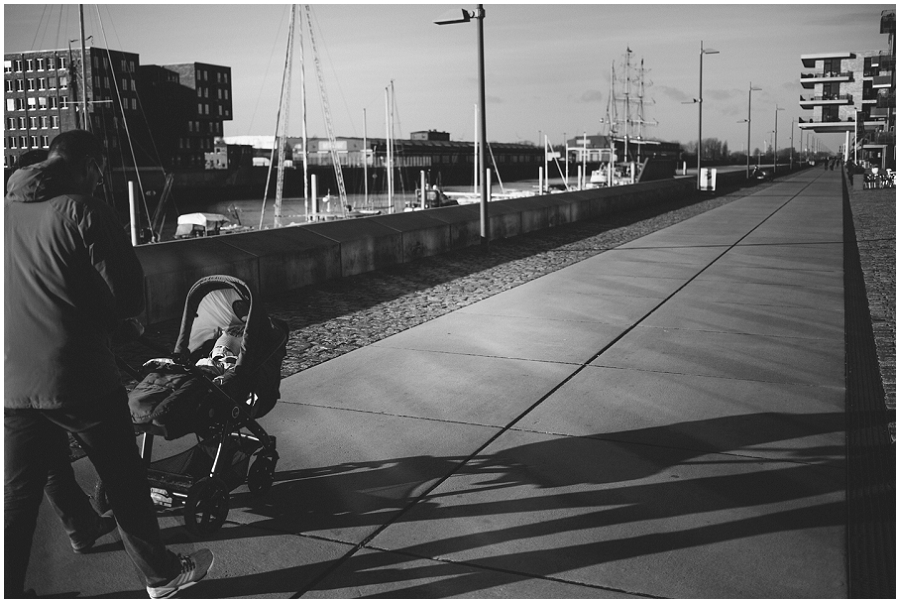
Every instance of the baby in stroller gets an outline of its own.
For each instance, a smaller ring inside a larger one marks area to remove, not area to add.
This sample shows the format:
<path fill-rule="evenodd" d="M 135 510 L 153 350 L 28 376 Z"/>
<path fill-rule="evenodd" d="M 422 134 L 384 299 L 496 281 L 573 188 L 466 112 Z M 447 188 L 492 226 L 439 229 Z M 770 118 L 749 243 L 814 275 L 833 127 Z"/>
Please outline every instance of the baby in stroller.
<path fill-rule="evenodd" d="M 240 353 L 244 330 L 243 327 L 229 327 L 215 342 L 212 350 L 209 355 L 197 361 L 195 366 L 207 368 L 207 372 L 217 377 L 222 376 L 229 370 L 234 370 Z"/>

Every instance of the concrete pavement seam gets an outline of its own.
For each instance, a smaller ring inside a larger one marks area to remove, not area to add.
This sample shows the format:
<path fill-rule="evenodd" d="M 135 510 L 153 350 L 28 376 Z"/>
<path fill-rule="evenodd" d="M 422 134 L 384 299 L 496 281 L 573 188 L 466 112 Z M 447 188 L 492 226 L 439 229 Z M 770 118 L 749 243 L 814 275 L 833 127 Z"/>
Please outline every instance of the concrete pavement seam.
<path fill-rule="evenodd" d="M 571 373 L 505 426 L 487 440 L 453 468 L 442 478 L 438 479 L 429 487 L 397 513 L 394 517 L 373 531 L 356 546 L 310 584 L 303 592 L 307 592 L 324 580 L 345 560 L 349 559 L 361 549 L 368 547 L 369 543 L 384 531 L 448 480 L 453 475 L 525 417 L 557 391 L 579 374 L 595 360 L 629 333 L 647 318 L 722 257 L 788 204 L 809 186 L 808 182 L 803 188 L 777 207 L 733 244 L 711 261 L 675 291 L 666 297 L 584 363 L 579 366 Z"/>

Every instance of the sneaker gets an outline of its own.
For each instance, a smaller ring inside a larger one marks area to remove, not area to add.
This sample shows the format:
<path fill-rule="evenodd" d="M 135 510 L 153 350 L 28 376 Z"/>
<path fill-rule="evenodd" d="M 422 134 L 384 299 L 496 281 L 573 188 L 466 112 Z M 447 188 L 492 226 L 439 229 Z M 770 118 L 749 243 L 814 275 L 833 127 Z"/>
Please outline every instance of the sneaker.
<path fill-rule="evenodd" d="M 180 591 L 195 584 L 206 576 L 214 561 L 214 554 L 209 549 L 201 549 L 188 556 L 178 555 L 181 566 L 180 573 L 167 583 L 155 586 L 147 586 L 147 591 L 151 599 L 170 598 Z"/>
<path fill-rule="evenodd" d="M 82 554 L 89 553 L 98 539 L 104 535 L 114 530 L 117 526 L 116 520 L 110 516 L 99 516 L 94 533 L 83 539 L 69 538 L 73 551 L 78 554 Z"/>

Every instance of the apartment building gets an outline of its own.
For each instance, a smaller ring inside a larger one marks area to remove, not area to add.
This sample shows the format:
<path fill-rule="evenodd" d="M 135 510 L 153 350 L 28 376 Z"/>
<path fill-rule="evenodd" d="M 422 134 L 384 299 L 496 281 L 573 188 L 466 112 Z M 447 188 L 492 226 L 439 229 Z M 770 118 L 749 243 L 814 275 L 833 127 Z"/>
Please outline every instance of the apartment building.
<path fill-rule="evenodd" d="M 800 120 L 799 128 L 819 133 L 845 133 L 845 158 L 868 162 L 874 166 L 895 168 L 896 162 L 895 126 L 896 122 L 895 35 L 895 9 L 882 11 L 880 22 L 880 33 L 888 35 L 888 49 L 873 51 L 840 51 L 800 55 L 805 69 L 800 79 L 804 92 L 800 98 L 801 109 L 813 111 L 811 118 Z"/>
<path fill-rule="evenodd" d="M 230 67 L 200 63 L 188 63 L 161 66 L 153 65 L 140 66 L 140 88 L 146 111 L 147 128 L 155 141 L 154 145 L 159 155 L 158 162 L 168 168 L 203 169 L 206 165 L 206 155 L 215 152 L 215 138 L 223 136 L 223 122 L 233 119 L 232 102 L 231 71 Z"/>
<path fill-rule="evenodd" d="M 81 49 L 44 50 L 4 54 L 5 95 L 4 144 L 4 168 L 16 167 L 20 155 L 34 149 L 46 149 L 58 133 L 75 128 L 89 128 L 98 135 L 108 152 L 118 154 L 127 141 L 122 116 L 129 120 L 139 113 L 136 78 L 139 55 L 96 47 L 85 48 L 83 63 Z"/>
<path fill-rule="evenodd" d="M 204 154 L 213 151 L 215 137 L 223 135 L 223 121 L 232 119 L 231 71 L 229 67 L 199 63 L 168 65 L 140 65 L 139 54 L 87 46 L 83 63 L 81 49 L 43 50 L 4 54 L 5 81 L 4 168 L 15 169 L 22 154 L 33 149 L 47 149 L 58 133 L 73 129 L 89 129 L 99 137 L 116 168 L 139 166 L 196 169 L 205 168 Z"/>

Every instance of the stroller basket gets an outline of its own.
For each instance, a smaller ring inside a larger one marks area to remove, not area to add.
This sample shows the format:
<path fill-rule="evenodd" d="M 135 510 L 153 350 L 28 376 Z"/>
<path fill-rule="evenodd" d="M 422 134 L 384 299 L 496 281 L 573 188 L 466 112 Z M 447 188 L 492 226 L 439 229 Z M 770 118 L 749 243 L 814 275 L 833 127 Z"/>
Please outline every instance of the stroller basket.
<path fill-rule="evenodd" d="M 217 461 L 218 442 L 206 440 L 179 454 L 151 463 L 148 469 L 148 479 L 154 501 L 161 506 L 169 507 L 178 505 L 179 499 L 186 498 L 186 493 L 201 479 L 212 474 L 213 464 Z M 237 437 L 228 439 L 218 459 L 221 467 L 216 473 L 230 491 L 244 483 L 247 476 L 251 457 L 260 449 L 261 444 L 250 438 Z"/>

